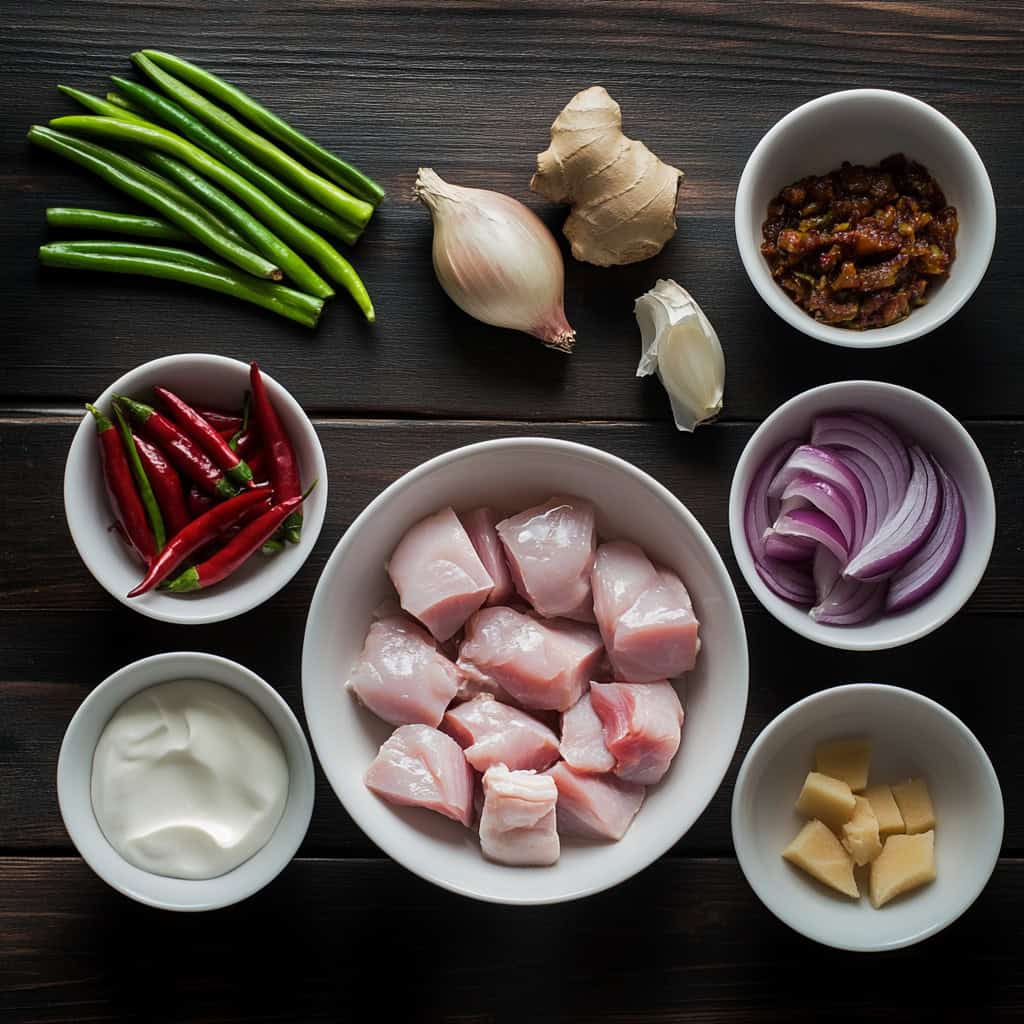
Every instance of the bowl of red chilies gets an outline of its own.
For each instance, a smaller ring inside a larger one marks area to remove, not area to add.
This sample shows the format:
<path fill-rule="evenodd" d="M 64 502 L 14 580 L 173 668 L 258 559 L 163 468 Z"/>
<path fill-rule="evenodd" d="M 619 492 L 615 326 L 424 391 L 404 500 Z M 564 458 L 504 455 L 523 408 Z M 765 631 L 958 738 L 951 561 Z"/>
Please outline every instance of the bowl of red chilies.
<path fill-rule="evenodd" d="M 65 510 L 71 534 L 82 559 L 99 583 L 120 601 L 150 617 L 178 623 L 206 623 L 230 618 L 257 606 L 281 589 L 299 569 L 317 541 L 326 508 L 327 479 L 324 455 L 313 425 L 293 397 L 258 366 L 219 356 L 189 353 L 153 360 L 124 375 L 91 404 L 73 440 L 65 469 Z"/>

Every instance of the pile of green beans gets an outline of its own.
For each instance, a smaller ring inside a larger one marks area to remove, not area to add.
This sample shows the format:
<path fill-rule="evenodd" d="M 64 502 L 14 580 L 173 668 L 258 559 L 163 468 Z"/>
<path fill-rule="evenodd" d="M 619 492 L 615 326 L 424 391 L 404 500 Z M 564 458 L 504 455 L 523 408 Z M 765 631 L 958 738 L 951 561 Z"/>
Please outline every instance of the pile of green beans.
<path fill-rule="evenodd" d="M 131 59 L 153 87 L 112 75 L 116 90 L 102 98 L 61 84 L 58 89 L 90 112 L 85 116 L 63 116 L 29 129 L 28 140 L 79 165 L 150 210 L 150 215 L 61 207 L 47 209 L 47 223 L 54 228 L 137 236 L 144 244 L 108 239 L 42 245 L 38 257 L 47 266 L 135 274 L 191 284 L 253 303 L 312 328 L 337 284 L 350 294 L 369 322 L 376 319 L 372 301 L 354 268 L 324 235 L 354 245 L 385 194 L 376 182 L 290 126 L 239 89 L 190 62 L 160 51 L 144 50 Z M 218 259 L 177 247 L 196 242 Z"/>

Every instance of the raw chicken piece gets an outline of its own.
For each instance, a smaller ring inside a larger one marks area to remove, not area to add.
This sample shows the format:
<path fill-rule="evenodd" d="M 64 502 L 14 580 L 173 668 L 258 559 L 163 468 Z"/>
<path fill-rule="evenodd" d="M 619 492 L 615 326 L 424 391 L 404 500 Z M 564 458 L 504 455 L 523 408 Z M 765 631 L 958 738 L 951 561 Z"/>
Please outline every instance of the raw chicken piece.
<path fill-rule="evenodd" d="M 487 688 L 497 687 L 507 693 L 513 701 L 527 708 L 566 710 L 580 698 L 602 657 L 603 649 L 598 630 L 579 623 L 555 620 L 540 620 L 503 607 L 482 609 L 467 622 L 465 638 L 460 648 L 457 666 L 470 680 Z"/>
<path fill-rule="evenodd" d="M 588 622 L 594 622 L 590 578 L 596 541 L 594 508 L 589 503 L 576 497 L 554 497 L 545 502 L 498 523 L 496 528 L 505 550 L 510 571 L 517 591 L 543 617 L 563 617 Z"/>
<path fill-rule="evenodd" d="M 395 615 L 375 621 L 371 626 L 359 661 L 353 669 L 346 685 L 375 714 L 394 726 L 417 723 L 435 727 L 440 723 L 447 707 L 457 692 L 461 677 L 455 665 L 437 649 L 431 635 L 405 616 Z"/>
<path fill-rule="evenodd" d="M 480 507 L 460 516 L 461 521 L 484 567 L 493 580 L 494 586 L 485 603 L 490 606 L 506 604 L 513 596 L 515 592 L 502 544 L 496 530 L 496 516 L 492 508 Z"/>
<path fill-rule="evenodd" d="M 575 705 L 563 714 L 561 741 L 559 749 L 562 758 L 577 771 L 591 773 L 604 773 L 612 771 L 616 760 L 605 744 L 602 722 L 593 709 L 590 694 L 586 693 Z"/>
<path fill-rule="evenodd" d="M 448 507 L 420 521 L 407 532 L 392 554 L 387 570 L 398 592 L 402 608 L 421 621 L 439 642 L 450 638 L 484 602 L 495 584 L 477 554 L 469 537 L 452 508 Z"/>
<path fill-rule="evenodd" d="M 374 793 L 392 803 L 430 809 L 469 826 L 472 819 L 474 775 L 459 746 L 453 739 L 436 729 L 423 725 L 405 725 L 398 728 L 383 745 L 364 776 L 365 785 Z"/>
<path fill-rule="evenodd" d="M 463 746 L 466 759 L 475 770 L 484 772 L 500 762 L 513 771 L 529 769 L 543 770 L 558 760 L 558 738 L 553 731 L 530 715 L 497 700 L 491 694 L 483 694 L 452 708 L 444 716 L 443 729 Z"/>
<path fill-rule="evenodd" d="M 488 768 L 483 778 L 484 802 L 479 831 L 482 851 L 490 860 L 509 865 L 551 865 L 559 859 L 560 846 L 556 823 L 557 788 L 552 778 L 529 771 L 511 771 L 502 763 Z"/>
<path fill-rule="evenodd" d="M 562 760 L 545 773 L 554 779 L 558 789 L 557 826 L 560 835 L 593 838 L 622 839 L 645 799 L 645 790 L 643 786 L 624 781 L 610 774 L 598 775 L 578 772 Z"/>
<path fill-rule="evenodd" d="M 679 747 L 684 712 L 675 689 L 666 681 L 645 684 L 617 683 L 591 683 L 591 697 L 594 709 L 603 724 L 605 743 L 615 759 L 615 774 L 625 780 L 651 786 L 663 777 Z"/>
<path fill-rule="evenodd" d="M 697 621 L 686 588 L 675 572 L 655 566 L 637 545 L 622 540 L 602 544 L 597 550 L 592 575 L 594 610 L 616 678 L 637 683 L 676 677 L 693 668 L 700 645 Z"/>

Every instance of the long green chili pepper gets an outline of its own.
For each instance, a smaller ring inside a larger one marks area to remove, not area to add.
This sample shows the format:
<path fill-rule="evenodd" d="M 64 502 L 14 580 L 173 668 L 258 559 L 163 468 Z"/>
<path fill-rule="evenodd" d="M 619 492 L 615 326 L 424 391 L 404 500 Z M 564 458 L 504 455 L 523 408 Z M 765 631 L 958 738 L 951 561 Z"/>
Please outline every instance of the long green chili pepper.
<path fill-rule="evenodd" d="M 162 246 L 116 240 L 83 240 L 81 241 L 54 243 L 45 248 L 69 254 L 102 255 L 160 260 L 198 269 L 223 276 L 230 276 L 242 285 L 262 289 L 269 295 L 311 317 L 315 320 L 322 312 L 323 300 L 287 286 L 260 282 L 228 265 L 190 251 L 168 246 Z"/>
<path fill-rule="evenodd" d="M 378 205 L 385 195 L 380 185 L 348 163 L 322 147 L 295 129 L 284 120 L 265 108 L 240 89 L 198 66 L 168 53 L 150 49 L 142 50 L 143 55 L 165 70 L 224 103 L 303 157 L 333 180 L 374 205 Z"/>
<path fill-rule="evenodd" d="M 283 275 L 280 269 L 257 253 L 236 242 L 218 230 L 210 220 L 198 216 L 152 183 L 159 176 L 136 162 L 104 148 L 40 126 L 33 126 L 28 133 L 29 140 L 86 168 L 108 183 L 155 210 L 229 261 L 259 278 L 280 279 Z"/>
<path fill-rule="evenodd" d="M 274 171 L 278 176 L 361 229 L 365 227 L 373 213 L 374 206 L 344 190 L 333 182 L 310 170 L 290 155 L 252 130 L 232 115 L 154 63 L 141 53 L 134 53 L 131 58 L 136 67 L 157 84 L 165 93 L 228 139 L 255 160 Z"/>
<path fill-rule="evenodd" d="M 75 88 L 63 85 L 57 85 L 58 91 L 71 98 L 90 111 L 98 115 L 115 116 L 138 123 L 148 123 L 145 118 L 131 111 L 122 108 L 109 101 Z"/>
<path fill-rule="evenodd" d="M 114 400 L 113 407 L 118 427 L 126 452 L 127 460 L 137 487 L 147 518 L 153 533 L 157 553 L 164 548 L 167 538 L 162 514 L 134 441 L 133 433 L 118 403 Z"/>
<path fill-rule="evenodd" d="M 188 166 L 164 153 L 148 150 L 141 155 L 153 168 L 178 185 L 244 235 L 257 251 L 280 267 L 295 285 L 320 298 L 328 298 L 335 294 L 334 289 L 300 256 L 233 199 Z"/>
<path fill-rule="evenodd" d="M 144 117 L 145 112 L 120 93 L 113 91 L 108 91 L 105 97 L 106 101 L 122 109 Z"/>
<path fill-rule="evenodd" d="M 360 229 L 335 215 L 280 181 L 272 174 L 222 138 L 179 104 L 147 87 L 113 75 L 112 80 L 130 99 L 136 107 L 140 107 L 154 119 L 176 131 L 249 180 L 286 210 L 313 228 L 339 238 L 347 244 L 354 244 L 361 233 Z"/>
<path fill-rule="evenodd" d="M 176 157 L 219 184 L 240 199 L 261 218 L 265 224 L 296 249 L 314 258 L 329 278 L 342 285 L 352 296 L 370 322 L 375 319 L 373 306 L 365 287 L 352 266 L 323 238 L 289 214 L 242 176 L 191 143 L 167 130 L 106 117 L 88 116 L 59 117 L 50 122 L 52 127 L 121 142 L 146 146 Z"/>
<path fill-rule="evenodd" d="M 39 259 L 44 265 L 65 268 L 133 274 L 189 284 L 225 294 L 258 305 L 310 328 L 315 327 L 319 317 L 294 304 L 294 290 L 284 289 L 292 294 L 286 302 L 276 290 L 285 286 L 270 284 L 232 272 L 217 272 L 165 259 L 114 255 L 108 253 L 74 250 L 60 244 L 41 246 L 38 251 Z"/>
<path fill-rule="evenodd" d="M 50 227 L 66 229 L 80 229 L 106 231 L 146 238 L 170 241 L 187 241 L 190 236 L 169 223 L 158 218 L 124 213 L 85 208 L 51 207 L 46 210 L 47 223 Z"/>

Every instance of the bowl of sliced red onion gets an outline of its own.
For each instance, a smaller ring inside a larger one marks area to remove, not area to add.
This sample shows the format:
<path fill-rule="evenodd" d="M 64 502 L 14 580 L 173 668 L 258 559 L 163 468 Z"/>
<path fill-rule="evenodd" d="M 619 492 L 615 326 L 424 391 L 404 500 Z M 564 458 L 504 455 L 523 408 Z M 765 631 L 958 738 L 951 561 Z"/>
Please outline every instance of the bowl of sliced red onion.
<path fill-rule="evenodd" d="M 770 614 L 799 634 L 824 645 L 851 650 L 883 649 L 909 643 L 946 623 L 972 595 L 988 564 L 995 533 L 995 503 L 991 480 L 982 455 L 966 430 L 952 415 L 927 397 L 896 385 L 872 381 L 846 381 L 820 386 L 792 398 L 769 416 L 752 436 L 736 465 L 730 496 L 729 521 L 733 550 L 747 583 Z"/>

